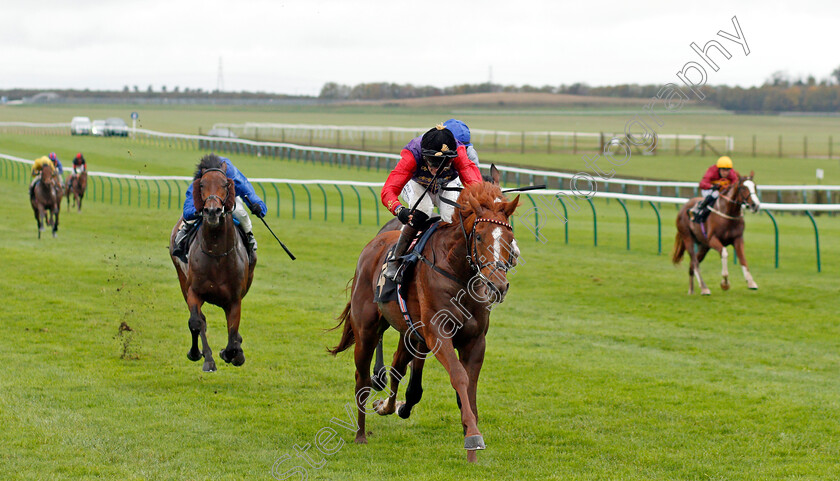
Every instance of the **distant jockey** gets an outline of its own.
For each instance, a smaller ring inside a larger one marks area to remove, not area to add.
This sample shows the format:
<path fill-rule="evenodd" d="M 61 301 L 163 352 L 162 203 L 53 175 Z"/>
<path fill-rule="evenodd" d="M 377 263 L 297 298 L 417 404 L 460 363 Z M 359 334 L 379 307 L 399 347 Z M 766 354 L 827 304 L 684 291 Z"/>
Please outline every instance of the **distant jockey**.
<path fill-rule="evenodd" d="M 462 121 L 453 118 L 444 122 L 444 126 L 452 132 L 456 140 L 465 146 L 467 155 L 468 158 L 480 167 L 479 158 L 476 150 L 471 142 L 471 132 L 467 125 Z"/>
<path fill-rule="evenodd" d="M 705 198 L 691 210 L 694 214 L 693 221 L 699 223 L 703 223 L 710 213 L 709 208 L 716 200 L 719 196 L 719 191 L 727 187 L 739 178 L 739 174 L 733 168 L 732 160 L 727 156 L 720 157 L 715 165 L 709 167 L 699 184 L 701 191 L 701 195 Z"/>

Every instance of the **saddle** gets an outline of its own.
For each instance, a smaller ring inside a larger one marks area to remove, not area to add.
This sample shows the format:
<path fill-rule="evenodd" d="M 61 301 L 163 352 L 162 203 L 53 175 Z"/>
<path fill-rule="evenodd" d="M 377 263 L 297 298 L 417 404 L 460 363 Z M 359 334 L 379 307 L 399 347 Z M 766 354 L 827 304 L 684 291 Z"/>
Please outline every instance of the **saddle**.
<path fill-rule="evenodd" d="M 189 254 L 190 249 L 197 236 L 202 219 L 200 218 L 192 224 L 186 224 L 191 226 L 182 242 L 174 246 L 173 255 L 177 257 L 186 264 L 188 264 Z M 243 243 L 247 249 L 248 243 L 247 237 L 244 230 L 236 219 L 233 219 L 238 233 Z M 249 257 L 254 254 L 248 248 Z"/>
<path fill-rule="evenodd" d="M 374 302 L 388 302 L 398 300 L 397 291 L 398 284 L 400 288 L 399 294 L 404 298 L 411 280 L 414 269 L 417 263 L 422 257 L 422 252 L 428 241 L 437 229 L 439 225 L 440 217 L 434 217 L 429 219 L 428 226 L 425 230 L 419 232 L 408 248 L 407 253 L 401 257 L 401 263 L 397 271 L 394 282 L 384 276 L 386 263 L 383 263 L 380 270 L 379 279 L 375 288 L 374 297 Z M 389 249 L 385 259 L 390 258 L 392 253 L 396 246 L 396 244 Z"/>

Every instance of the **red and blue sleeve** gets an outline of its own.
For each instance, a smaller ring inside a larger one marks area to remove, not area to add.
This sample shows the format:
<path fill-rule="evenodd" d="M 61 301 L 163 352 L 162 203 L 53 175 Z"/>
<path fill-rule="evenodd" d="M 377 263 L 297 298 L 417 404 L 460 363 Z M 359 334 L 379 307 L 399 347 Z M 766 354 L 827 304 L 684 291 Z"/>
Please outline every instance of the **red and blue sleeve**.
<path fill-rule="evenodd" d="M 475 183 L 479 183 L 483 180 L 479 169 L 476 164 L 471 161 L 468 157 L 464 146 L 459 146 L 457 150 L 458 155 L 453 161 L 456 169 L 463 184 L 467 185 Z"/>
<path fill-rule="evenodd" d="M 399 196 L 405 186 L 414 174 L 417 164 L 413 154 L 409 150 L 403 149 L 401 153 L 401 158 L 384 183 L 381 193 L 381 201 L 392 214 L 396 215 L 396 210 L 401 204 L 399 200 Z"/>

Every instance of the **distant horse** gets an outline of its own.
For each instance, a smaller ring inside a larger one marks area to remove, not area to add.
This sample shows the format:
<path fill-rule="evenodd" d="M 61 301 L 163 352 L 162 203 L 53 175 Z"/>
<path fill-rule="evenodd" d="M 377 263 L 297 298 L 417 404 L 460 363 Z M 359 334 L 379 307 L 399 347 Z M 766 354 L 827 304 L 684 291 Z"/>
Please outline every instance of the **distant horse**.
<path fill-rule="evenodd" d="M 73 198 L 73 206 L 78 205 L 78 211 L 81 212 L 82 201 L 86 191 L 87 181 L 87 170 L 82 170 L 82 172 L 77 174 L 73 174 L 68 180 L 66 184 L 66 196 L 69 210 L 70 206 L 70 199 Z"/>
<path fill-rule="evenodd" d="M 38 227 L 38 236 L 39 240 L 44 229 L 44 224 L 51 225 L 53 237 L 57 237 L 61 196 L 60 189 L 57 185 L 54 171 L 51 165 L 46 165 L 41 169 L 40 179 L 34 187 L 31 203 Z M 46 210 L 51 213 L 47 216 Z"/>
<path fill-rule="evenodd" d="M 758 285 L 754 281 L 749 270 L 745 256 L 743 235 L 745 228 L 744 216 L 742 206 L 749 206 L 754 214 L 760 209 L 760 202 L 756 193 L 756 185 L 753 179 L 754 171 L 749 176 L 741 177 L 723 190 L 714 204 L 708 217 L 703 225 L 690 221 L 689 210 L 703 198 L 690 199 L 681 209 L 676 219 L 677 231 L 672 261 L 676 266 L 680 261 L 687 250 L 691 260 L 689 268 L 689 294 L 694 294 L 694 276 L 700 285 L 702 295 L 710 295 L 711 292 L 700 275 L 699 265 L 711 247 L 721 255 L 722 271 L 721 289 L 729 290 L 728 255 L 726 246 L 733 245 L 749 289 L 758 289 Z M 694 248 L 695 243 L 699 245 L 698 253 Z"/>
<path fill-rule="evenodd" d="M 476 461 L 476 451 L 486 446 L 477 426 L 477 383 L 485 352 L 485 336 L 489 327 L 490 307 L 503 300 L 509 287 L 506 274 L 515 264 L 513 232 L 508 220 L 518 205 L 519 197 L 507 202 L 498 186 L 485 182 L 465 187 L 458 199 L 459 205 L 451 223 L 442 223 L 426 245 L 423 254 L 427 261 L 417 263 L 413 279 L 407 288 L 405 303 L 412 325 L 403 317 L 397 301 L 374 303 L 374 292 L 389 248 L 397 242 L 398 232 L 390 231 L 378 235 L 362 250 L 352 283 L 351 298 L 339 318 L 344 327 L 339 345 L 329 351 L 334 355 L 355 344 L 356 384 L 354 394 L 359 412 L 355 443 L 366 443 L 365 408 L 372 386 L 370 364 L 380 336 L 390 325 L 400 332 L 400 342 L 392 360 L 391 391 L 389 399 L 373 404 L 378 414 L 385 415 L 399 411 L 400 417 L 407 418 L 422 396 L 421 377 L 425 355 L 432 351 L 447 371 L 460 409 L 468 461 Z M 396 391 L 410 361 L 412 371 L 404 404 L 396 405 Z"/>
<path fill-rule="evenodd" d="M 177 272 L 183 296 L 189 308 L 190 316 L 188 324 L 192 337 L 192 346 L 186 357 L 195 362 L 204 357 L 203 372 L 216 371 L 216 366 L 206 336 L 207 323 L 201 308 L 205 302 L 221 307 L 226 314 L 228 333 L 228 345 L 218 354 L 226 362 L 240 367 L 245 361 L 239 330 L 242 300 L 247 293 L 252 282 L 256 260 L 256 254 L 249 260 L 247 248 L 235 226 L 232 217 L 235 201 L 234 181 L 227 177 L 223 163 L 215 154 L 203 157 L 198 167 L 193 182 L 193 195 L 196 211 L 201 214 L 202 220 L 196 236 L 189 249 L 188 264 L 184 264 L 176 256 L 170 256 Z M 179 219 L 172 231 L 170 239 L 170 255 L 174 248 L 174 237 L 184 219 Z M 198 351 L 197 340 L 200 334 L 202 343 L 202 350 Z"/>

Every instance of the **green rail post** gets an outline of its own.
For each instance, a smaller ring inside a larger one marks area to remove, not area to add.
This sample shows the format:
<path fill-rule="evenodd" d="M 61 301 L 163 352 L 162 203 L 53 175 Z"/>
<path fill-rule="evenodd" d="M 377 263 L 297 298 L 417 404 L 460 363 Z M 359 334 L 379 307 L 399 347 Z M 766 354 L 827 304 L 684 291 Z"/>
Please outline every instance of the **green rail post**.
<path fill-rule="evenodd" d="M 328 205 L 327 200 L 327 196 L 325 190 L 321 184 L 319 183 L 316 184 L 321 191 L 323 195 L 324 201 L 324 220 L 327 221 L 327 209 Z"/>
<path fill-rule="evenodd" d="M 137 188 L 138 198 L 137 202 L 137 206 L 140 207 L 141 205 L 141 198 L 142 200 L 141 193 L 141 188 L 139 183 L 139 179 L 135 178 L 134 178 Z"/>
<path fill-rule="evenodd" d="M 379 198 L 371 186 L 368 186 L 368 187 L 372 194 L 374 198 L 374 202 L 376 214 L 376 226 L 380 225 L 379 204 Z"/>
<path fill-rule="evenodd" d="M 773 224 L 774 228 L 775 250 L 775 268 L 779 268 L 779 233 L 777 223 L 775 218 L 769 210 L 763 210 L 763 212 L 767 214 L 770 218 Z"/>
<path fill-rule="evenodd" d="M 626 218 L 626 247 L 629 252 L 630 249 L 630 227 L 629 214 L 626 207 L 625 202 L 619 198 L 615 200 L 617 200 L 624 210 Z"/>
<path fill-rule="evenodd" d="M 180 183 L 179 185 L 178 181 L 174 181 L 176 187 L 178 192 L 177 197 L 178 202 L 180 202 L 182 197 L 181 198 L 181 194 Z M 177 208 L 177 205 L 176 206 Z"/>
<path fill-rule="evenodd" d="M 338 184 L 334 184 L 334 186 L 338 192 L 340 196 L 341 210 L 341 221 L 343 224 L 344 220 L 344 198 L 343 193 L 339 187 Z"/>
<path fill-rule="evenodd" d="M 819 246 L 819 238 L 818 229 L 815 220 L 813 216 L 810 212 L 806 210 L 805 213 L 809 218 L 814 228 L 815 234 L 816 252 L 817 268 L 818 272 L 821 272 L 820 249 Z"/>
<path fill-rule="evenodd" d="M 360 194 L 359 193 L 355 186 L 351 185 L 350 184 L 351 189 L 355 192 L 357 198 L 358 206 L 358 217 L 359 223 L 361 226 L 362 220 L 362 211 Z"/>
<path fill-rule="evenodd" d="M 128 188 L 127 201 L 127 205 L 130 206 L 131 206 L 132 191 L 130 181 L 131 180 L 127 178 L 126 181 Z"/>
<path fill-rule="evenodd" d="M 304 189 L 307 194 L 308 199 L 308 203 L 309 219 L 310 221 L 312 218 L 312 201 L 311 194 L 306 184 L 300 184 Z"/>
<path fill-rule="evenodd" d="M 271 184 L 275 191 L 276 197 L 276 210 L 278 219 L 280 215 L 280 195 L 276 183 L 272 182 Z"/>
<path fill-rule="evenodd" d="M 92 179 L 91 183 L 92 187 L 92 193 L 91 197 L 94 202 L 96 199 L 96 186 L 95 179 Z"/>
<path fill-rule="evenodd" d="M 662 249 L 662 242 L 661 223 L 661 219 L 660 215 L 659 210 L 653 202 L 649 200 L 649 203 L 654 210 L 656 214 L 657 219 L 658 247 L 658 255 L 661 255 Z"/>
<path fill-rule="evenodd" d="M 118 183 L 119 189 L 119 205 L 122 206 L 123 196 L 122 189 L 121 180 L 118 176 L 116 179 Z M 130 185 L 129 188 L 130 190 Z"/>
<path fill-rule="evenodd" d="M 563 208 L 564 212 L 564 222 L 565 240 L 565 244 L 568 244 L 568 220 L 567 209 L 564 202 L 558 193 L 555 197 L 561 204 Z"/>
<path fill-rule="evenodd" d="M 598 247 L 597 246 L 597 226 L 596 211 L 593 203 L 591 199 L 592 198 L 587 197 L 587 201 L 588 201 L 592 210 L 593 216 L 593 226 L 594 246 Z"/>
<path fill-rule="evenodd" d="M 295 193 L 293 188 L 290 183 L 286 183 L 286 184 L 290 191 L 292 200 L 292 219 L 296 219 L 296 204 Z"/>
<path fill-rule="evenodd" d="M 257 185 L 260 189 L 263 195 L 261 196 L 264 202 L 267 197 L 266 192 L 261 182 L 258 182 Z"/>
<path fill-rule="evenodd" d="M 171 199 L 172 195 L 171 191 L 171 187 L 168 180 L 166 179 L 164 179 L 164 181 L 167 187 L 168 191 L 168 203 L 167 208 L 168 210 L 171 209 Z"/>
<path fill-rule="evenodd" d="M 110 198 L 109 203 L 112 204 L 113 204 L 113 185 L 112 178 L 108 176 L 110 194 Z"/>
<path fill-rule="evenodd" d="M 156 185 L 157 193 L 157 205 L 158 211 L 160 208 L 160 201 L 161 199 L 159 181 L 158 183 L 157 179 L 152 179 Z"/>
<path fill-rule="evenodd" d="M 150 208 L 150 197 L 151 199 L 150 192 L 150 186 L 149 181 L 148 179 L 144 179 L 147 189 L 147 208 Z M 140 205 L 139 198 L 138 199 L 138 206 Z"/>
<path fill-rule="evenodd" d="M 539 241 L 539 218 L 538 209 L 535 202 L 530 194 L 526 194 L 526 196 L 529 200 L 534 208 L 535 222 L 535 227 L 534 231 L 535 237 L 535 241 Z"/>

